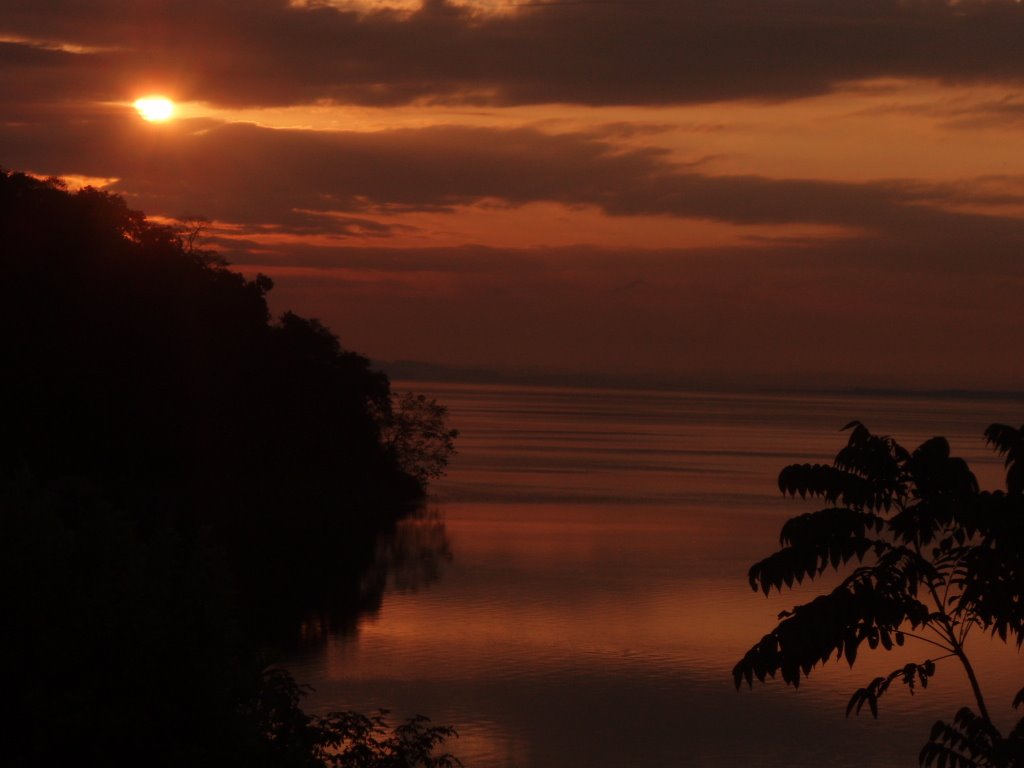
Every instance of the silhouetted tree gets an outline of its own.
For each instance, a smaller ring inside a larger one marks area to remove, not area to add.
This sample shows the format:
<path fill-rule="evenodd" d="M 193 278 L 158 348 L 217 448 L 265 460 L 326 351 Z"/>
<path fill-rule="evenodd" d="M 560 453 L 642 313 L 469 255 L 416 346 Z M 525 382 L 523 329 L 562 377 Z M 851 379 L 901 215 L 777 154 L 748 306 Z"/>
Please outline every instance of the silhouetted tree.
<path fill-rule="evenodd" d="M 191 238 L 147 221 L 118 197 L 88 188 L 72 195 L 58 183 L 0 170 L 0 261 L 5 281 L 0 310 L 0 347 L 4 352 L 3 430 L 0 434 L 0 579 L 4 609 L 5 717 L 0 749 L 5 765 L 48 766 L 73 761 L 85 764 L 171 766 L 321 766 L 334 763 L 341 720 L 321 721 L 302 713 L 296 685 L 282 671 L 267 675 L 265 652 L 294 641 L 305 618 L 329 616 L 333 626 L 350 626 L 360 611 L 378 607 L 383 589 L 381 549 L 397 546 L 396 526 L 418 509 L 440 453 L 423 463 L 381 438 L 392 397 L 388 380 L 317 321 L 288 313 L 273 321 L 265 299 L 273 281 L 261 275 L 249 281 Z M 391 766 L 377 722 L 370 731 L 354 731 L 376 760 L 341 765 Z M 419 723 L 394 733 L 413 744 L 435 744 L 449 732 Z M 444 410 L 406 428 L 434 434 Z"/>
<path fill-rule="evenodd" d="M 817 664 L 844 658 L 853 667 L 864 644 L 889 651 L 903 646 L 908 636 L 937 648 L 939 656 L 912 660 L 853 693 L 846 711 L 859 713 L 865 704 L 876 717 L 879 699 L 894 682 L 925 688 L 943 660 L 960 664 L 970 684 L 976 709 L 962 708 L 951 723 L 937 722 L 919 758 L 924 767 L 1024 766 L 1024 719 L 1006 736 L 997 731 L 965 645 L 972 630 L 989 632 L 1020 647 L 1024 636 L 1024 431 L 994 423 L 984 434 L 1007 460 L 1007 491 L 982 492 L 964 460 L 952 456 L 946 439 L 932 438 L 910 453 L 890 437 L 874 435 L 860 422 L 852 422 L 849 440 L 831 465 L 793 465 L 781 470 L 778 485 L 784 494 L 822 498 L 830 507 L 790 519 L 782 528 L 779 551 L 750 567 L 750 586 L 765 593 L 818 577 L 830 570 L 850 571 L 833 590 L 780 615 L 781 622 L 749 651 L 733 670 L 736 687 L 777 675 L 796 688 Z M 1014 708 L 1024 702 L 1023 689 L 1012 702 Z"/>
<path fill-rule="evenodd" d="M 272 322 L 265 297 L 273 282 L 261 274 L 251 281 L 227 268 L 222 260 L 129 209 L 120 198 L 88 188 L 72 195 L 54 184 L 18 174 L 0 173 L 0 261 L 5 275 L 5 297 L 0 306 L 0 339 L 6 354 L 6 405 L 0 467 L 21 467 L 43 484 L 80 476 L 101 487 L 97 493 L 136 515 L 166 514 L 202 529 L 228 562 L 238 595 L 256 622 L 330 605 L 340 614 L 351 614 L 375 597 L 362 594 L 360 574 L 373 563 L 376 539 L 419 505 L 427 479 L 438 475 L 453 447 L 443 408 L 423 397 L 410 401 L 422 407 L 392 409 L 389 381 L 362 356 L 343 349 L 337 337 L 319 322 L 288 312 Z"/>
<path fill-rule="evenodd" d="M 442 476 L 451 456 L 455 452 L 454 443 L 459 431 L 447 427 L 447 409 L 432 399 L 412 393 L 393 396 L 388 408 L 381 416 L 383 442 L 402 469 L 423 482 Z"/>

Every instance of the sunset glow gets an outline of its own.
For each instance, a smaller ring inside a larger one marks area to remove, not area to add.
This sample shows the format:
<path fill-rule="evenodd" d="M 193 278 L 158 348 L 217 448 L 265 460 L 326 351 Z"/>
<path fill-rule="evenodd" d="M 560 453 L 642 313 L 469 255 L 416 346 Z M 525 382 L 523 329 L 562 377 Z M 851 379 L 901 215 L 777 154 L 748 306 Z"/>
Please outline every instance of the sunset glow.
<path fill-rule="evenodd" d="M 321 318 L 351 347 L 381 360 L 419 359 L 447 366 L 685 383 L 845 383 L 943 387 L 1024 385 L 1024 365 L 1009 350 L 1023 321 L 1016 298 L 1024 281 L 1024 154 L 1018 152 L 1024 99 L 1018 41 L 1024 34 L 1024 7 L 1014 2 L 905 3 L 894 0 L 863 6 L 738 2 L 697 13 L 691 3 L 515 3 L 493 0 L 340 0 L 262 4 L 246 13 L 230 0 L 213 0 L 201 27 L 163 12 L 141 12 L 112 25 L 118 6 L 105 1 L 56 16 L 25 10 L 7 19 L 0 36 L 26 66 L 5 107 L 2 165 L 42 175 L 118 179 L 109 188 L 149 215 L 173 217 L 185 211 L 208 217 L 217 250 L 248 273 L 274 274 L 273 311 L 295 308 Z M 122 108 L 126 83 L 137 89 L 134 113 Z M 523 59 L 521 50 L 544 52 L 540 59 Z M 187 64 L 179 45 L 193 39 Z M 1002 318 L 991 307 L 1013 308 Z"/>
<path fill-rule="evenodd" d="M 150 96 L 137 99 L 134 103 L 134 106 L 143 119 L 150 122 L 164 122 L 169 120 L 174 116 L 175 110 L 174 104 L 170 99 L 160 96 Z"/>

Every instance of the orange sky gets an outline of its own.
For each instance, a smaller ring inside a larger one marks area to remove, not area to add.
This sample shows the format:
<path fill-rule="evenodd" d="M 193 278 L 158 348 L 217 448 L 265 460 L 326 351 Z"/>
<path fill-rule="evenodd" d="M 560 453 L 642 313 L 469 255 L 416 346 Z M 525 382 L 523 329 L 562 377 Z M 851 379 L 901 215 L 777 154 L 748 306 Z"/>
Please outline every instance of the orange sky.
<path fill-rule="evenodd" d="M 379 360 L 414 359 L 455 366 L 699 384 L 1020 388 L 1024 225 L 1024 58 L 1024 7 L 1014 2 L 879 0 L 862 4 L 821 0 L 526 3 L 328 3 L 267 0 L 150 3 L 50 1 L 6 6 L 0 17 L 0 166 L 105 187 L 151 215 L 209 217 L 208 242 L 247 272 L 274 277 L 273 305 L 323 318 L 349 347 Z M 165 124 L 142 121 L 131 102 L 153 92 L 176 99 L 176 117 Z"/>

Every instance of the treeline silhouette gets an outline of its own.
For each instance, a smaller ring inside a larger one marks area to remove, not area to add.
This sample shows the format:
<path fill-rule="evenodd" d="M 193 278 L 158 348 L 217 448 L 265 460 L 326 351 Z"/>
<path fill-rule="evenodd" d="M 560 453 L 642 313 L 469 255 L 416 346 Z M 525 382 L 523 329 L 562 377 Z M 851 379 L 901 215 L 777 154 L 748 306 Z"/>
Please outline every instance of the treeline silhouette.
<path fill-rule="evenodd" d="M 363 733 L 363 758 L 420 749 L 421 764 L 447 732 L 418 721 L 391 735 L 351 714 L 325 720 L 307 717 L 299 707 L 299 690 L 286 674 L 267 670 L 268 654 L 293 642 L 310 623 L 344 626 L 381 601 L 381 543 L 422 501 L 425 482 L 444 468 L 454 437 L 441 406 L 419 397 L 412 413 L 395 405 L 386 376 L 371 369 L 366 358 L 345 350 L 321 323 L 289 313 L 273 321 L 266 302 L 269 278 L 246 279 L 172 229 L 154 224 L 113 195 L 87 188 L 72 195 L 58 183 L 0 170 L 0 254 L 4 280 L 0 310 L 5 390 L 0 463 L 0 555 L 5 596 L 6 714 L 0 751 L 9 765 L 322 765 L 355 734 Z"/>

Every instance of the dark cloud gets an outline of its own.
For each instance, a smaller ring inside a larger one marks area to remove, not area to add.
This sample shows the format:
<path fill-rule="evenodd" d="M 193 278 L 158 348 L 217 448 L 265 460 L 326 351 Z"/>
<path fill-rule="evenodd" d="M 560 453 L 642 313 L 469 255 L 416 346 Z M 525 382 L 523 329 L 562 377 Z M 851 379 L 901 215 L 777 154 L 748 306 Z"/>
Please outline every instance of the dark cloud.
<path fill-rule="evenodd" d="M 132 204 L 148 212 L 174 216 L 188 210 L 259 233 L 268 229 L 298 233 L 388 235 L 399 213 L 454 210 L 458 206 L 495 202 L 513 207 L 537 201 L 595 207 L 613 216 L 649 215 L 707 219 L 746 225 L 800 223 L 836 225 L 861 234 L 881 234 L 917 249 L 929 247 L 937 239 L 975 246 L 983 243 L 1001 253 L 1024 246 L 1024 220 L 947 210 L 946 206 L 1020 202 L 1020 190 L 994 192 L 985 185 L 888 181 L 853 183 L 800 179 L 776 179 L 750 175 L 712 176 L 673 162 L 666 150 L 652 147 L 625 150 L 594 133 L 549 134 L 532 128 L 491 128 L 448 126 L 368 132 L 345 132 L 269 129 L 250 124 L 185 121 L 153 127 L 120 113 L 60 126 L 50 121 L 0 125 L 0 141 L 9 167 L 47 174 L 75 174 L 119 178 L 114 188 L 127 194 Z"/>
<path fill-rule="evenodd" d="M 524 4 L 510 14 L 485 16 L 432 0 L 414 14 L 359 13 L 323 6 L 292 8 L 285 0 L 127 1 L 42 0 L 32 3 L 0 1 L 0 34 L 103 48 L 98 52 L 46 57 L 30 50 L 3 54 L 20 58 L 17 69 L 3 75 L 4 100 L 36 99 L 44 82 L 50 93 L 116 99 L 143 83 L 157 84 L 181 97 L 237 106 L 310 103 L 320 100 L 388 106 L 418 100 L 470 103 L 674 104 L 742 98 L 777 100 L 824 93 L 844 81 L 893 76 L 925 77 L 951 81 L 994 80 L 1020 82 L 1024 73 L 1019 41 L 1024 38 L 1024 6 L 1013 2 L 941 2 L 937 0 L 773 0 L 661 0 L 654 2 Z"/>

